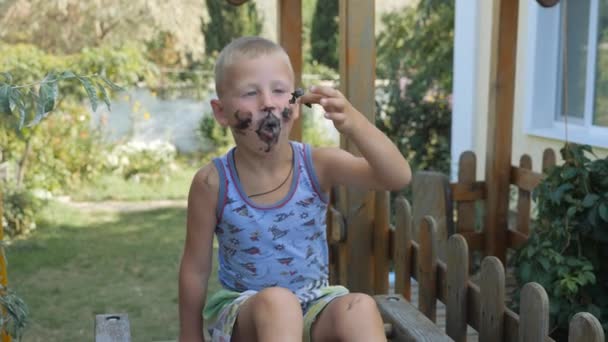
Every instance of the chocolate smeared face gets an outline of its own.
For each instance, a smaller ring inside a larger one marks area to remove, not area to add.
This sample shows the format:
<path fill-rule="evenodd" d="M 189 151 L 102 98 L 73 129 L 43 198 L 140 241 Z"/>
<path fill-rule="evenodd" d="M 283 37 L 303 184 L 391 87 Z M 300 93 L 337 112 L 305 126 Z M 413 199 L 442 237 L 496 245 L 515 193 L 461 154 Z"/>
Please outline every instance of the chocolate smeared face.
<path fill-rule="evenodd" d="M 246 113 L 242 113 L 237 110 L 234 114 L 234 116 L 237 121 L 237 122 L 234 126 L 235 130 L 240 134 L 244 134 L 244 131 L 248 129 L 251 125 L 252 121 L 252 116 L 253 116 L 251 112 Z"/>
<path fill-rule="evenodd" d="M 285 107 L 281 113 L 282 118 L 286 121 L 288 121 L 290 120 L 293 113 L 293 110 L 289 107 Z"/>
<path fill-rule="evenodd" d="M 256 132 L 258 136 L 267 146 L 265 152 L 269 152 L 272 146 L 276 144 L 278 141 L 281 130 L 281 123 L 280 119 L 273 115 L 271 111 L 269 110 L 264 118 L 261 119 L 258 128 Z"/>

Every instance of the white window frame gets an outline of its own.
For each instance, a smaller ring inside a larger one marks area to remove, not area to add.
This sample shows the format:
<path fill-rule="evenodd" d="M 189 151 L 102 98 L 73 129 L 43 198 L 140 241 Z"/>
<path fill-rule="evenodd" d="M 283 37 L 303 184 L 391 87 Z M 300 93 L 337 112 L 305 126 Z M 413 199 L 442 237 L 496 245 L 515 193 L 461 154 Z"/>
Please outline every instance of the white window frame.
<path fill-rule="evenodd" d="M 525 133 L 534 136 L 562 140 L 583 144 L 588 144 L 595 147 L 608 148 L 608 128 L 593 125 L 593 116 L 595 81 L 595 53 L 589 53 L 587 63 L 587 78 L 584 120 L 568 119 L 567 135 L 564 121 L 557 118 L 559 94 L 558 88 L 559 76 L 557 71 L 561 53 L 560 34 L 560 9 L 561 3 L 551 8 L 542 8 L 534 1 L 528 1 L 528 34 L 523 39 L 525 46 L 526 54 L 522 72 L 522 78 L 519 84 L 524 87 L 524 101 Z M 591 16 L 589 39 L 591 51 L 596 51 L 598 17 L 597 13 L 599 6 L 598 0 L 591 0 L 591 10 L 595 15 Z"/>

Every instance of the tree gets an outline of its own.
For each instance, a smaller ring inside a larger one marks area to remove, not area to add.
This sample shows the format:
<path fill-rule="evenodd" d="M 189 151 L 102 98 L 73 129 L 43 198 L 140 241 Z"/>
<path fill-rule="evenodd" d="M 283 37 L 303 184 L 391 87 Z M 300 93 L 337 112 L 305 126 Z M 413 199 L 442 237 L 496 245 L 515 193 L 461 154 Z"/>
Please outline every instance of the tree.
<path fill-rule="evenodd" d="M 235 6 L 231 5 L 225 1 L 211 0 L 206 0 L 208 14 L 209 18 L 203 21 L 202 30 L 205 40 L 205 50 L 208 55 L 219 51 L 232 40 L 238 37 L 248 35 L 258 35 L 262 29 L 262 23 L 261 18 L 257 11 L 256 6 L 254 2 L 248 2 L 239 6 Z"/>
<path fill-rule="evenodd" d="M 121 46 L 127 42 L 147 42 L 158 38 L 159 34 L 171 35 L 175 41 L 175 48 L 183 58 L 189 55 L 201 57 L 203 50 L 203 43 L 199 28 L 204 9 L 198 0 L 102 0 L 90 1 L 68 0 L 10 0 L 4 2 L 0 1 L 0 40 L 6 43 L 30 43 L 48 52 L 59 53 L 76 53 L 86 47 L 113 46 Z"/>
<path fill-rule="evenodd" d="M 387 101 L 379 98 L 377 124 L 397 145 L 415 169 L 428 169 L 449 173 L 450 159 L 450 146 L 451 112 L 450 98 L 452 82 L 452 67 L 454 24 L 454 5 L 452 0 L 421 0 L 417 7 L 407 7 L 397 12 L 389 13 L 383 16 L 384 31 L 380 33 L 377 40 L 378 48 L 378 76 L 389 80 Z"/>
<path fill-rule="evenodd" d="M 339 0 L 324 0 L 317 1 L 312 23 L 311 40 L 311 52 L 313 60 L 332 68 L 337 69 L 339 61 L 338 48 L 338 26 L 339 4 Z"/>

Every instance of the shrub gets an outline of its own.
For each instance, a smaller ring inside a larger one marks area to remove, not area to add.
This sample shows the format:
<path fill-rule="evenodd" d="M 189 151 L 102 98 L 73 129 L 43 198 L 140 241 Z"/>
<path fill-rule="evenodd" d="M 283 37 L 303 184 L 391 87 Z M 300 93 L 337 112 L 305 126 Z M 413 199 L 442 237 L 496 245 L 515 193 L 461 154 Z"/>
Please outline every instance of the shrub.
<path fill-rule="evenodd" d="M 338 26 L 339 4 L 339 0 L 324 0 L 317 1 L 313 18 L 312 19 L 311 38 L 310 38 L 312 60 L 331 68 L 338 69 L 339 58 L 338 51 Z"/>
<path fill-rule="evenodd" d="M 126 179 L 132 179 L 136 181 L 157 181 L 161 180 L 166 181 L 175 167 L 176 147 L 165 141 L 156 140 L 151 142 L 130 141 L 125 144 L 117 145 L 108 156 L 106 162 L 107 168 L 113 172 L 120 174 Z"/>
<path fill-rule="evenodd" d="M 0 184 L 0 189 L 2 189 L 2 198 L 3 210 L 2 225 L 5 233 L 9 237 L 14 237 L 28 233 L 36 228 L 35 215 L 41 209 L 43 204 L 41 200 L 35 196 L 32 191 L 22 187 L 17 187 L 13 184 L 5 183 Z"/>
<path fill-rule="evenodd" d="M 249 2 L 239 6 L 235 6 L 231 5 L 225 1 L 210 0 L 206 0 L 206 5 L 209 19 L 203 22 L 202 29 L 205 39 L 205 47 L 206 53 L 210 55 L 215 52 L 218 52 L 232 40 L 238 37 L 248 35 L 258 35 L 262 29 L 262 22 L 254 2 Z"/>
<path fill-rule="evenodd" d="M 602 322 L 608 322 L 608 232 L 608 158 L 591 160 L 587 155 L 592 153 L 591 147 L 567 144 L 560 150 L 565 163 L 549 170 L 544 179 L 534 191 L 533 195 L 537 203 L 537 218 L 533 224 L 533 230 L 527 243 L 517 253 L 516 257 L 518 281 L 522 284 L 533 281 L 539 283 L 547 290 L 550 300 L 551 325 L 558 330 L 567 330 L 569 320 L 576 313 L 582 311 L 590 312 Z M 608 323 L 604 323 L 604 329 L 608 331 Z"/>

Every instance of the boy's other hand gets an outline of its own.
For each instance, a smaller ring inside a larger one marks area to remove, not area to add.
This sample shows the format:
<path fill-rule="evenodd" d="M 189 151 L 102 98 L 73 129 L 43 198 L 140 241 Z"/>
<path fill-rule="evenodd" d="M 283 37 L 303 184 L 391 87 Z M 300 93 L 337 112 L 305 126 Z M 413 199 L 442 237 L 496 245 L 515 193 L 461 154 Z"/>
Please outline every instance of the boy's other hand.
<path fill-rule="evenodd" d="M 323 86 L 312 86 L 309 91 L 299 98 L 298 99 L 298 103 L 315 103 L 321 105 L 325 112 L 324 116 L 332 121 L 337 130 L 344 134 L 349 134 L 354 131 L 359 124 L 360 120 L 364 119 L 363 115 L 355 109 L 347 99 L 343 95 L 340 91 L 331 87 Z"/>

